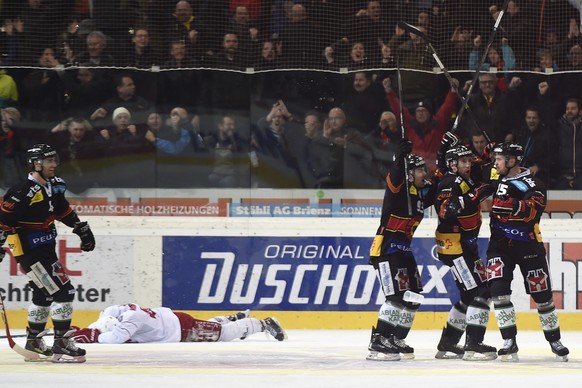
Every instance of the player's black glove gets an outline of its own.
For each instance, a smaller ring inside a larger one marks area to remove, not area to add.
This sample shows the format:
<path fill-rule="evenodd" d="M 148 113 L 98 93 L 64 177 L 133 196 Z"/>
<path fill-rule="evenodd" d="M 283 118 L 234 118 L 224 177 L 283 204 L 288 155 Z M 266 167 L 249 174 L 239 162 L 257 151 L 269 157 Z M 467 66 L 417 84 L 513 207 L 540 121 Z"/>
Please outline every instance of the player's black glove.
<path fill-rule="evenodd" d="M 442 140 L 441 141 L 441 150 L 442 148 L 445 154 L 447 150 L 448 150 L 454 147 L 459 143 L 459 139 L 454 133 L 450 132 L 445 132 L 445 133 Z"/>
<path fill-rule="evenodd" d="M 444 173 L 448 170 L 448 166 L 446 164 L 445 155 L 448 150 L 456 146 L 460 142 L 457 136 L 451 132 L 446 132 L 444 135 L 439 148 L 437 152 L 437 165 L 440 170 Z"/>
<path fill-rule="evenodd" d="M 464 208 L 464 201 L 462 197 L 451 197 L 448 201 L 445 206 L 445 215 L 444 213 L 445 218 L 453 218 L 457 216 Z"/>
<path fill-rule="evenodd" d="M 397 159 L 403 159 L 412 152 L 412 143 L 409 139 L 405 138 L 404 138 L 400 140 L 399 145 L 399 152 L 397 156 Z"/>
<path fill-rule="evenodd" d="M 73 229 L 73 233 L 78 235 L 81 240 L 81 250 L 88 252 L 88 251 L 92 251 L 95 247 L 95 239 L 93 234 L 87 222 L 78 222 Z"/>

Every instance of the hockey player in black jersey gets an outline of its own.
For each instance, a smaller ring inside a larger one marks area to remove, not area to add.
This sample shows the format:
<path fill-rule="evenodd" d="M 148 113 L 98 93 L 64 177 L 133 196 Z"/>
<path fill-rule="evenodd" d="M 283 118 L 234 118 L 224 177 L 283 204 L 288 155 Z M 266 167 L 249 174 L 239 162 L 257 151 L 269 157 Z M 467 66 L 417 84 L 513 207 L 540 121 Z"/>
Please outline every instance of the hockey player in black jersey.
<path fill-rule="evenodd" d="M 471 177 L 472 168 L 481 169 L 479 165 L 473 165 L 475 157 L 472 151 L 463 145 L 455 145 L 447 150 L 443 149 L 447 144 L 443 142 L 439 154 L 445 158 L 444 165 L 447 171 L 439 183 L 435 203 L 435 210 L 438 215 L 439 223 L 435 233 L 438 257 L 440 261 L 449 266 L 460 293 L 460 299 L 450 311 L 446 326 L 437 347 L 438 351 L 435 357 L 439 359 L 452 358 L 462 358 L 466 360 L 492 360 L 497 358 L 496 348 L 482 344 L 489 318 L 490 295 L 487 285 L 486 268 L 478 253 L 477 239 L 482 221 L 481 216 L 480 203 L 493 192 L 491 184 L 482 184 Z M 460 339 L 466 330 L 466 342 L 464 348 L 458 345 Z M 455 136 L 450 134 L 450 139 Z"/>
<path fill-rule="evenodd" d="M 400 144 L 400 151 L 386 179 L 386 187 L 383 203 L 380 224 L 370 250 L 370 263 L 376 270 L 386 300 L 380 309 L 376 327 L 372 327 L 372 333 L 367 359 L 379 361 L 399 361 L 403 357 L 409 359 L 414 358 L 414 349 L 406 344 L 404 340 L 410 331 L 415 315 L 423 298 L 421 294 L 422 284 L 416 261 L 412 253 L 410 245 L 414 232 L 423 217 L 425 208 L 432 206 L 436 187 L 428 181 L 425 161 L 419 156 L 411 154 L 412 144 L 409 140 L 403 139 Z M 407 171 L 403 170 L 406 158 Z"/>
<path fill-rule="evenodd" d="M 493 197 L 490 223 L 491 235 L 487 253 L 488 260 L 487 267 L 488 281 L 495 309 L 495 314 L 504 342 L 498 353 L 502 361 L 518 361 L 516 337 L 517 333 L 515 309 L 510 299 L 514 268 L 518 265 L 523 276 L 526 291 L 536 303 L 542 328 L 546 339 L 549 343 L 552 351 L 560 361 L 567 361 L 568 349 L 562 345 L 559 323 L 552 295 L 552 287 L 546 253 L 539 227 L 540 219 L 546 205 L 546 189 L 541 181 L 526 168 L 522 168 L 519 164 L 523 156 L 523 147 L 516 143 L 502 143 L 494 148 L 495 158 L 495 167 L 500 177 L 498 185 Z"/>
<path fill-rule="evenodd" d="M 70 227 L 81 238 L 81 250 L 92 251 L 95 246 L 95 240 L 87 222 L 81 222 L 65 197 L 66 186 L 64 181 L 55 175 L 55 170 L 59 163 L 58 154 L 51 146 L 44 144 L 37 144 L 27 151 L 27 158 L 31 171 L 25 181 L 14 186 L 7 191 L 0 207 L 0 247 L 6 240 L 17 262 L 28 275 L 32 292 L 32 303 L 28 309 L 28 321 L 26 349 L 41 355 L 40 359 L 55 362 L 73 362 L 77 363 L 85 361 L 85 350 L 77 348 L 70 337 L 74 331 L 70 329 L 75 291 L 56 254 L 56 240 L 57 232 L 55 224 L 57 220 Z M 45 328 L 49 315 L 53 321 L 55 337 L 52 348 L 47 347 L 42 337 L 46 333 Z M 0 261 L 6 252 L 0 249 Z"/>

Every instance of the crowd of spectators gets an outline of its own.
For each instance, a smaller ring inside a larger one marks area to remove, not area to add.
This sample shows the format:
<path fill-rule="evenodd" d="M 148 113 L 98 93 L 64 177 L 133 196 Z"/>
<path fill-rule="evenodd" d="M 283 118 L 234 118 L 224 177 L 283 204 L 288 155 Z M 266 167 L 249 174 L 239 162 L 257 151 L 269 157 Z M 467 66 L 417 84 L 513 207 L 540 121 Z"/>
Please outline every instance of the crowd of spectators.
<path fill-rule="evenodd" d="M 461 103 L 444 76 L 433 73 L 436 63 L 421 38 L 400 28 L 397 21 L 407 21 L 426 34 L 455 78 L 454 85 L 471 107 L 460 120 L 459 135 L 472 145 L 484 130 L 495 143 L 512 139 L 524 143 L 527 162 L 552 189 L 581 189 L 582 145 L 580 102 L 582 95 L 582 41 L 580 22 L 581 0 L 556 0 L 543 6 L 536 1 L 511 0 L 490 48 L 486 45 L 503 1 L 398 0 L 343 2 L 316 0 L 215 0 L 211 1 L 115 0 L 4 0 L 0 10 L 0 104 L 3 128 L 0 132 L 0 189 L 22 177 L 24 151 L 31 145 L 42 141 L 55 144 L 61 155 L 63 176 L 78 193 L 90 187 L 231 187 L 380 188 L 402 133 L 413 140 L 415 149 L 432 169 L 440 137 L 452 125 Z M 466 93 L 482 57 L 481 75 L 470 96 Z"/>

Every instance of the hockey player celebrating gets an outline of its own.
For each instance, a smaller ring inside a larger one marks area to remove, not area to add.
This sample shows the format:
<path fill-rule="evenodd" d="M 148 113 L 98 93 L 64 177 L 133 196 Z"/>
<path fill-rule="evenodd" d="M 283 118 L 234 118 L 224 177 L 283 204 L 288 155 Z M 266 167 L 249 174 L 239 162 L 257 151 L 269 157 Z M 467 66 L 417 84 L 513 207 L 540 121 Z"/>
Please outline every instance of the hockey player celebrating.
<path fill-rule="evenodd" d="M 511 283 L 515 266 L 519 265 L 527 292 L 537 304 L 539 317 L 544 334 L 553 352 L 559 360 L 566 361 L 569 351 L 560 341 L 561 337 L 559 323 L 552 295 L 552 288 L 546 253 L 539 227 L 539 222 L 546 203 L 546 190 L 542 182 L 527 169 L 520 167 L 519 163 L 523 156 L 523 147 L 516 143 L 502 143 L 494 148 L 495 160 L 495 167 L 501 178 L 493 197 L 490 223 L 491 235 L 487 253 L 488 260 L 487 267 L 488 281 L 495 309 L 495 314 L 504 342 L 498 353 L 502 361 L 518 361 L 516 337 L 517 333 L 515 310 L 510 298 L 511 293 Z"/>
<path fill-rule="evenodd" d="M 76 347 L 68 332 L 72 317 L 75 290 L 68 276 L 62 267 L 55 252 L 57 231 L 55 225 L 55 219 L 72 228 L 74 233 L 80 237 L 82 251 L 92 251 L 95 246 L 95 239 L 87 222 L 81 222 L 65 197 L 66 186 L 64 181 L 55 175 L 55 170 L 59 163 L 58 153 L 48 144 L 37 144 L 27 151 L 27 158 L 31 170 L 26 181 L 18 184 L 8 190 L 0 207 L 0 246 L 6 238 L 16 260 L 29 277 L 32 290 L 32 303 L 28 309 L 28 318 L 27 339 L 25 349 L 40 354 L 43 361 L 80 363 L 85 361 L 85 350 Z M 42 338 L 49 315 L 54 325 L 55 336 L 52 348 L 48 348 Z M 0 248 L 0 262 L 6 252 Z"/>
<path fill-rule="evenodd" d="M 228 316 L 221 316 L 206 320 L 197 319 L 185 313 L 177 312 L 165 307 L 149 308 L 144 308 L 134 303 L 130 304 L 109 306 L 100 313 L 100 318 L 87 328 L 79 329 L 72 335 L 75 341 L 81 343 L 103 343 L 108 344 L 166 342 L 206 342 L 229 341 L 239 338 L 245 338 L 250 335 L 261 332 L 266 332 L 279 341 L 284 341 L 287 337 L 286 333 L 276 318 L 266 318 L 262 320 L 249 317 L 249 310 Z"/>
<path fill-rule="evenodd" d="M 449 142 L 453 144 L 452 148 L 439 152 L 444 158 L 447 172 L 439 183 L 435 206 L 439 221 L 435 234 L 439 260 L 450 268 L 460 293 L 460 299 L 452 308 L 438 345 L 436 359 L 459 358 L 470 361 L 477 360 L 492 360 L 497 358 L 496 348 L 482 344 L 489 318 L 490 295 L 488 290 L 486 268 L 478 253 L 477 239 L 482 221 L 481 217 L 480 202 L 492 194 L 493 188 L 488 184 L 480 184 L 471 177 L 472 167 L 480 169 L 479 165 L 472 165 L 475 157 L 472 151 L 463 145 L 458 145 L 454 134 L 447 134 L 444 139 L 441 148 L 445 148 L 448 144 L 445 140 L 449 136 Z M 458 345 L 459 340 L 466 330 L 466 342 L 464 348 Z"/>
<path fill-rule="evenodd" d="M 436 187 L 428 181 L 425 161 L 419 156 L 411 154 L 412 144 L 408 139 L 403 139 L 399 145 L 400 151 L 386 179 L 387 188 L 385 192 L 380 223 L 370 250 L 370 264 L 374 266 L 386 299 L 380 309 L 376 327 L 372 328 L 371 340 L 368 347 L 367 360 L 384 361 L 399 361 L 403 357 L 409 359 L 414 358 L 414 349 L 406 344 L 404 340 L 408 334 L 423 297 L 419 294 L 422 290 L 422 284 L 416 261 L 410 247 L 413 234 L 423 217 L 425 208 L 433 204 Z M 406 157 L 407 172 L 403 171 Z"/>

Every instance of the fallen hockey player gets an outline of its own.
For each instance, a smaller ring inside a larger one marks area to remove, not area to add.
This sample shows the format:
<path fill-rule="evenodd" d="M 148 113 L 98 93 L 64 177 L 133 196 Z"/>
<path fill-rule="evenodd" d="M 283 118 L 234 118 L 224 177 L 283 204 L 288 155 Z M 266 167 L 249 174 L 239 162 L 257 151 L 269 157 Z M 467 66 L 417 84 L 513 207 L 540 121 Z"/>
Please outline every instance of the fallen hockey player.
<path fill-rule="evenodd" d="M 77 329 L 72 336 L 76 343 L 103 343 L 107 344 L 169 342 L 206 342 L 229 341 L 239 338 L 243 339 L 255 333 L 266 332 L 279 341 L 285 340 L 287 336 L 284 330 L 276 318 L 266 318 L 261 320 L 249 317 L 249 310 L 228 316 L 220 316 L 207 320 L 197 319 L 188 314 L 174 311 L 166 307 L 144 308 L 136 304 L 109 306 L 100 313 L 99 319 L 87 328 Z"/>

